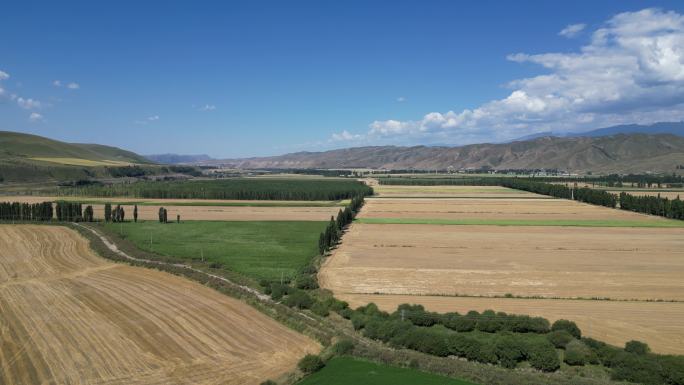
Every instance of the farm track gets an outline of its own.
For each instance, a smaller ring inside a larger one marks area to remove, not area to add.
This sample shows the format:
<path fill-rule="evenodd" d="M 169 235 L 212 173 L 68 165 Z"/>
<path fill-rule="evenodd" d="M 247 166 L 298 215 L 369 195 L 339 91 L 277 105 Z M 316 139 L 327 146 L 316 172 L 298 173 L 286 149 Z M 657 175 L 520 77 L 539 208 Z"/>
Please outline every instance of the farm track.
<path fill-rule="evenodd" d="M 102 384 L 256 384 L 292 369 L 300 356 L 320 350 L 320 345 L 278 323 L 246 304 L 189 280 L 155 270 L 111 263 L 97 256 L 89 249 L 87 241 L 68 228 L 36 225 L 0 225 L 0 316 L 0 384 L 50 383 L 69 384 L 95 383 Z M 119 256 L 126 258 L 113 244 L 109 243 Z"/>

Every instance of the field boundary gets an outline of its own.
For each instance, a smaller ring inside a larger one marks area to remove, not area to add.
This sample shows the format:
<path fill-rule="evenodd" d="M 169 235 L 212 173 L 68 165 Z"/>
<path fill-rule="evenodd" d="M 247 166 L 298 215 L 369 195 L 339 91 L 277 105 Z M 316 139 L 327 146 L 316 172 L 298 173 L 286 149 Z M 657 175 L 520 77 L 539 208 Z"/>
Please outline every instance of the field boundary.
<path fill-rule="evenodd" d="M 541 226 L 545 227 L 549 226 L 564 227 L 620 227 L 643 228 L 684 228 L 684 221 L 670 220 L 665 219 L 651 222 L 642 221 L 620 220 L 561 220 L 503 219 L 435 219 L 413 218 L 356 218 L 355 222 L 363 224 L 436 225 L 475 226 Z"/>

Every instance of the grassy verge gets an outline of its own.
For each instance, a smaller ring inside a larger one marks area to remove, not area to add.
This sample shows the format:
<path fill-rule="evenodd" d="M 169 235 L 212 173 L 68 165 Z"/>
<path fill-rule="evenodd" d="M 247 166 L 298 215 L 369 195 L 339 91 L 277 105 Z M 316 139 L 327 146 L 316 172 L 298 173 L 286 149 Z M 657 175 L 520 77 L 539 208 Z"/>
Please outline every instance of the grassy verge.
<path fill-rule="evenodd" d="M 297 385 L 361 385 L 366 384 L 383 385 L 473 385 L 473 383 L 420 371 L 419 370 L 379 364 L 363 360 L 346 357 L 337 357 L 328 362 L 322 370 L 304 379 Z"/>
<path fill-rule="evenodd" d="M 298 221 L 262 221 L 258 222 L 240 221 L 187 221 L 179 223 L 162 224 L 152 221 L 134 223 L 108 223 L 104 225 L 109 232 L 118 234 L 131 242 L 144 251 L 185 260 L 205 261 L 255 279 L 277 280 L 281 278 L 291 278 L 317 254 L 317 245 L 319 234 L 325 228 L 326 222 Z"/>
<path fill-rule="evenodd" d="M 538 220 L 496 219 L 440 219 L 418 218 L 358 218 L 355 222 L 369 224 L 415 224 L 438 225 L 479 225 L 502 226 L 559 226 L 582 227 L 626 227 L 649 228 L 680 228 L 684 227 L 684 221 L 668 220 L 666 219 L 654 221 L 612 220 Z"/>

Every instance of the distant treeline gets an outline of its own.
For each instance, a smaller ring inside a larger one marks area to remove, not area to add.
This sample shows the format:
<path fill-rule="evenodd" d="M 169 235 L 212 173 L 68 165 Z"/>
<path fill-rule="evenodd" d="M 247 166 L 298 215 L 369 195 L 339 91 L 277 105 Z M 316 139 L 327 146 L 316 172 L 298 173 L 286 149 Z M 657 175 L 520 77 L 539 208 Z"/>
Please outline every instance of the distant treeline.
<path fill-rule="evenodd" d="M 59 190 L 60 195 L 69 195 L 99 197 L 130 197 L 164 199 L 168 198 L 179 199 L 220 199 L 253 200 L 336 200 L 349 199 L 358 196 L 371 195 L 373 192 L 371 188 L 360 182 L 353 180 L 313 180 L 235 178 L 231 179 L 196 181 L 174 181 L 154 182 L 148 181 L 98 186 L 99 185 L 65 188 Z"/>
<path fill-rule="evenodd" d="M 501 184 L 502 178 L 490 177 L 478 177 L 480 178 L 466 177 L 440 178 L 410 177 L 392 177 L 388 178 L 378 178 L 379 184 L 384 185 L 403 185 L 426 186 L 441 186 L 445 185 L 464 186 L 496 186 Z"/>
<path fill-rule="evenodd" d="M 262 170 L 277 173 L 287 173 L 303 175 L 318 175 L 328 177 L 348 177 L 357 175 L 353 170 L 342 170 L 320 169 L 272 169 L 268 168 Z"/>
<path fill-rule="evenodd" d="M 20 202 L 0 202 L 0 220 L 25 221 L 50 221 L 53 217 L 53 207 L 52 202 L 45 202 L 32 204 Z"/>
<path fill-rule="evenodd" d="M 664 217 L 674 219 L 684 220 L 684 202 L 678 197 L 675 199 L 662 198 L 659 196 L 635 196 L 622 192 L 619 197 L 621 209 L 653 215 L 663 216 Z"/>
<path fill-rule="evenodd" d="M 354 310 L 344 307 L 337 311 L 344 317 L 351 320 L 354 328 L 361 331 L 364 336 L 384 342 L 395 348 L 406 348 L 441 357 L 454 356 L 465 358 L 469 360 L 512 368 L 525 361 L 533 368 L 547 372 L 553 372 L 560 368 L 561 360 L 570 366 L 601 365 L 609 369 L 612 379 L 649 384 L 684 384 L 684 357 L 653 354 L 645 343 L 634 341 L 627 342 L 624 348 L 615 347 L 590 338 L 583 337 L 580 329 L 573 321 L 557 320 L 552 324 L 545 318 L 509 314 L 487 310 L 481 313 L 474 311 L 463 314 L 453 312 L 444 314 L 429 312 L 419 305 L 402 304 L 392 314 L 381 311 L 372 303 Z M 555 349 L 565 350 L 561 355 Z"/>
<path fill-rule="evenodd" d="M 504 187 L 527 191 L 539 194 L 568 199 L 572 199 L 591 204 L 615 208 L 617 204 L 617 199 L 616 195 L 602 190 L 598 190 L 585 187 L 581 188 L 567 187 L 563 185 L 531 181 L 523 179 L 508 178 L 499 180 L 499 184 Z"/>
<path fill-rule="evenodd" d="M 32 204 L 20 202 L 0 202 L 0 220 L 25 221 L 49 221 L 56 219 L 59 221 L 84 221 L 93 222 L 93 210 L 92 206 L 87 206 L 84 212 L 81 203 L 73 202 L 59 201 L 53 206 L 53 202 L 45 202 Z"/>

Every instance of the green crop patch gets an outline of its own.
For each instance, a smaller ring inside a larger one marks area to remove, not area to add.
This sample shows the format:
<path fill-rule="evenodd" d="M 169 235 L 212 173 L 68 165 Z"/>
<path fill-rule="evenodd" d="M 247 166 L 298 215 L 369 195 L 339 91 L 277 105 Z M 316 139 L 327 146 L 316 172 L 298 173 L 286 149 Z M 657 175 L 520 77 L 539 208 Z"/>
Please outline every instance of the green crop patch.
<path fill-rule="evenodd" d="M 146 181 L 127 184 L 95 185 L 60 189 L 59 194 L 68 196 L 103 197 L 122 197 L 164 199 L 210 199 L 243 200 L 276 200 L 299 201 L 334 201 L 348 199 L 361 195 L 372 195 L 372 189 L 359 181 L 348 179 L 320 179 L 232 178 L 233 179 L 185 181 Z"/>
<path fill-rule="evenodd" d="M 153 221 L 134 223 L 110 223 L 106 225 L 111 232 L 120 233 L 142 250 L 189 260 L 203 260 L 217 263 L 222 267 L 255 279 L 274 280 L 293 277 L 310 259 L 316 255 L 319 235 L 325 228 L 327 222 L 299 221 L 261 221 L 257 222 L 243 221 L 188 221 L 164 224 Z"/>
<path fill-rule="evenodd" d="M 414 218 L 359 218 L 354 221 L 359 223 L 372 224 L 414 224 L 437 225 L 479 225 L 502 226 L 559 226 L 582 227 L 633 227 L 656 228 L 679 228 L 684 227 L 684 221 L 670 220 L 665 219 L 659 220 L 640 221 L 636 220 L 544 220 L 492 219 L 436 219 Z"/>
<path fill-rule="evenodd" d="M 364 385 L 369 384 L 380 385 L 475 385 L 471 382 L 423 372 L 418 370 L 378 364 L 346 357 L 337 357 L 328 362 L 324 368 L 301 381 L 297 385 Z"/>

